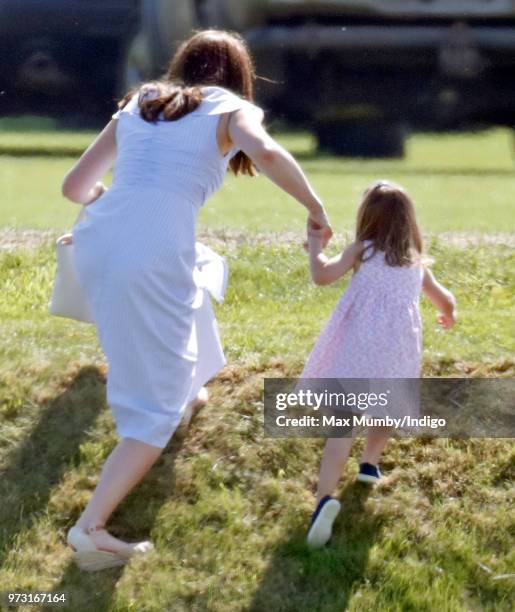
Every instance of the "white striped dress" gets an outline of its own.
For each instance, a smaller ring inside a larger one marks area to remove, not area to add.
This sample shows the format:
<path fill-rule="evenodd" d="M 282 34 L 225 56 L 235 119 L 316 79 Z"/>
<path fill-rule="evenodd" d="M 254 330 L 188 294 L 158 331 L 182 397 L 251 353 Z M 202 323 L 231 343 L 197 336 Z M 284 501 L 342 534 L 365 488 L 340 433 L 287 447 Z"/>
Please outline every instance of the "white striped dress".
<path fill-rule="evenodd" d="M 139 115 L 139 94 L 135 95 L 126 107 L 112 116 L 117 120 L 117 157 L 112 188 L 86 208 L 86 218 L 74 227 L 73 234 L 77 273 L 90 303 L 100 343 L 108 362 L 107 399 L 114 416 L 119 436 L 132 438 L 163 448 L 174 433 L 187 403 L 195 397 L 201 386 L 225 364 L 208 295 L 202 287 L 210 279 L 193 273 L 202 269 L 202 263 L 216 263 L 216 255 L 195 241 L 197 215 L 201 206 L 222 184 L 234 149 L 224 157 L 219 151 L 216 134 L 220 115 L 246 107 L 264 117 L 261 109 L 223 88 L 204 87 L 202 103 L 196 110 L 177 121 L 146 122 Z"/>

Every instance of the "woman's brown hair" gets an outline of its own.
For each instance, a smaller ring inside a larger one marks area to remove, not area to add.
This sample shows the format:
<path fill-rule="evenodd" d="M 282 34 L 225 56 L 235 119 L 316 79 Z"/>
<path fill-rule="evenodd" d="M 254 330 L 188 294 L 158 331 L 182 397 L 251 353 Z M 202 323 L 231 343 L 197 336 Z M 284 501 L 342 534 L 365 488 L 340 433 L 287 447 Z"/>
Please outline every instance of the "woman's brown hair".
<path fill-rule="evenodd" d="M 361 262 L 369 259 L 379 250 L 384 251 L 386 263 L 391 266 L 405 266 L 422 261 L 423 245 L 422 236 L 416 220 L 415 210 L 412 200 L 401 186 L 388 181 L 380 181 L 375 183 L 366 190 L 361 204 L 358 211 L 356 234 L 356 240 L 362 242 L 366 240 L 371 241 L 371 245 L 365 248 L 361 256 Z"/>
<path fill-rule="evenodd" d="M 250 54 L 244 41 L 238 34 L 217 30 L 206 30 L 197 33 L 181 44 L 172 58 L 167 71 L 162 79 L 148 84 L 143 88 L 143 92 L 153 89 L 157 91 L 157 96 L 152 99 L 145 100 L 143 95 L 140 99 L 140 113 L 142 118 L 150 122 L 156 122 L 161 114 L 167 121 L 175 121 L 194 111 L 202 101 L 201 87 L 213 85 L 225 88 L 249 101 L 253 101 L 253 85 L 255 74 Z M 240 151 L 230 160 L 230 167 L 236 176 L 240 173 L 253 176 L 257 174 L 250 158 Z M 132 89 L 118 104 L 119 108 L 123 108 L 134 94 Z"/>

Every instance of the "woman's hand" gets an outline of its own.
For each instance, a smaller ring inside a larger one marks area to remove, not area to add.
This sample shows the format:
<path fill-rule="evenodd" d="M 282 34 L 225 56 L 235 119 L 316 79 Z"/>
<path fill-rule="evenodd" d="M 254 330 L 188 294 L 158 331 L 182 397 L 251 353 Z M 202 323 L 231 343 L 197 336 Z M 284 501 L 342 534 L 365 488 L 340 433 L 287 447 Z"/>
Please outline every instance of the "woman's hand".
<path fill-rule="evenodd" d="M 68 245 L 73 244 L 73 234 L 71 233 L 67 234 L 66 234 L 60 237 L 59 242 L 60 245 Z"/>
<path fill-rule="evenodd" d="M 88 205 L 93 203 L 107 191 L 107 188 L 102 182 L 98 181 L 90 191 L 89 198 L 88 196 L 88 201 L 83 204 Z"/>
<path fill-rule="evenodd" d="M 333 234 L 333 231 L 323 206 L 319 211 L 310 213 L 307 224 L 307 232 L 308 236 L 312 236 L 318 238 L 322 241 L 322 249 L 326 246 Z"/>

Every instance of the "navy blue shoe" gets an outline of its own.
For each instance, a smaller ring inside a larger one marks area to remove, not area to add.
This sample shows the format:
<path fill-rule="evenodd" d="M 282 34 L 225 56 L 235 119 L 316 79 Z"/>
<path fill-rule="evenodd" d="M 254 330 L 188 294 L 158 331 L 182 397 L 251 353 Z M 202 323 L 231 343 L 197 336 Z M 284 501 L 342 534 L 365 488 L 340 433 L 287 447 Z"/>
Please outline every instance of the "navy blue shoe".
<path fill-rule="evenodd" d="M 326 544 L 329 540 L 332 534 L 332 528 L 334 521 L 340 510 L 341 506 L 340 502 L 332 497 L 328 495 L 321 499 L 315 511 L 312 516 L 310 527 L 307 537 L 307 544 L 312 547 L 317 548 Z"/>
<path fill-rule="evenodd" d="M 381 480 L 382 476 L 378 466 L 373 465 L 369 463 L 361 463 L 360 466 L 359 472 L 357 476 L 357 480 L 364 483 L 371 484 L 377 484 Z"/>

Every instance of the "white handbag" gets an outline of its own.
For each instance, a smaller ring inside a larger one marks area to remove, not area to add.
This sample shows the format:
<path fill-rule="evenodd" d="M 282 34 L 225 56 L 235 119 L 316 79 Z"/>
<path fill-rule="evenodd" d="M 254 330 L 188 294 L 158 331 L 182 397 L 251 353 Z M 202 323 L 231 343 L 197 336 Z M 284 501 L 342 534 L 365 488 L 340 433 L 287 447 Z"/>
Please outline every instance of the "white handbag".
<path fill-rule="evenodd" d="M 68 241 L 70 234 L 66 234 L 57 238 L 56 247 L 57 266 L 53 290 L 49 306 L 49 311 L 51 315 L 66 317 L 89 323 L 94 322 L 90 306 L 78 278 L 75 265 L 73 243 Z M 218 302 L 222 301 L 227 286 L 228 268 L 226 260 L 208 247 L 196 241 L 196 263 L 194 271 L 194 279 L 199 290 L 193 306 L 197 312 L 197 317 L 205 316 L 204 312 L 209 306 L 206 291 L 212 295 Z M 85 217 L 85 206 L 76 218 L 75 225 Z"/>
<path fill-rule="evenodd" d="M 74 246 L 72 242 L 67 242 L 71 234 L 66 234 L 57 238 L 56 245 L 56 249 L 57 267 L 51 299 L 49 305 L 49 311 L 51 315 L 66 317 L 89 323 L 93 322 L 92 312 L 86 296 L 79 281 L 76 270 L 74 256 Z M 85 217 L 85 208 L 84 206 L 77 218 L 75 225 Z"/>

